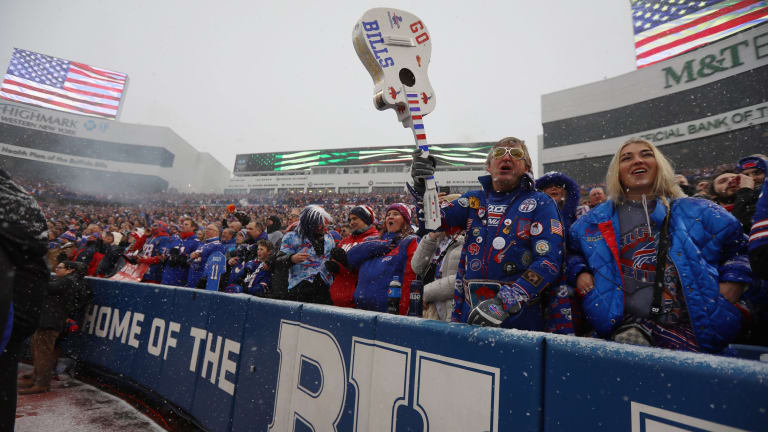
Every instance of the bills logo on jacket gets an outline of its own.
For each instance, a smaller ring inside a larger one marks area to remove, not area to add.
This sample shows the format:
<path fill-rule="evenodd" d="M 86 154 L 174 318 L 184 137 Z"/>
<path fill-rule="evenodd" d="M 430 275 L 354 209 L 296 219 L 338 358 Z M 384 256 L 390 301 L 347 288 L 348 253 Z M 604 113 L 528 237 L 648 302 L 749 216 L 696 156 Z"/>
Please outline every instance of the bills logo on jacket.
<path fill-rule="evenodd" d="M 507 205 L 488 205 L 488 220 L 487 224 L 490 226 L 498 226 L 507 208 Z"/>

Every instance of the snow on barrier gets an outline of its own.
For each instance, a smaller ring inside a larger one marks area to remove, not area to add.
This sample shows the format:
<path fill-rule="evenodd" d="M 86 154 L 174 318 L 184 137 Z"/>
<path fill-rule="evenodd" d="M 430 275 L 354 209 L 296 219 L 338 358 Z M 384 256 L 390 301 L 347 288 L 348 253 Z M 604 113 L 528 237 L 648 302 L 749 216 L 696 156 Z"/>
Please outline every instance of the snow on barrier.
<path fill-rule="evenodd" d="M 601 341 L 531 332 L 473 327 L 373 313 L 205 291 L 89 278 L 95 296 L 81 331 L 73 342 L 82 361 L 103 368 L 158 394 L 191 415 L 209 431 L 267 430 L 272 431 L 389 431 L 400 430 L 439 431 L 580 430 L 604 431 L 691 430 L 764 430 L 768 420 L 768 363 L 626 346 Z"/>

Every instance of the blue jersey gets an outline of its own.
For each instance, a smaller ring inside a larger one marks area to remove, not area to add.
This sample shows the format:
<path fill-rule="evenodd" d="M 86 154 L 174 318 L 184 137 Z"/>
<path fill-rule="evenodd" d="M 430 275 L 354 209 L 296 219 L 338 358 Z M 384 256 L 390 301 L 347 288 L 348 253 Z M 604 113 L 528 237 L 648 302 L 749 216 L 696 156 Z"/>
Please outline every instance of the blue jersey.
<path fill-rule="evenodd" d="M 165 233 L 161 233 L 148 239 L 144 244 L 138 261 L 150 264 L 149 269 L 142 279 L 142 281 L 147 281 L 160 283 L 162 280 L 162 274 L 164 265 L 160 257 L 167 254 L 174 240 Z"/>
<path fill-rule="evenodd" d="M 162 277 L 162 283 L 167 285 L 180 286 L 185 286 L 189 275 L 190 266 L 187 262 L 190 254 L 199 248 L 202 243 L 196 236 L 191 235 L 184 239 L 177 236 L 173 236 L 173 240 L 169 247 L 169 256 L 172 256 L 170 250 L 177 249 L 179 258 L 174 262 L 174 260 L 166 259 Z"/>
<path fill-rule="evenodd" d="M 532 303 L 519 313 L 512 316 L 503 323 L 501 327 L 540 330 L 544 327 L 541 308 L 538 304 L 540 293 L 558 279 L 562 265 L 564 228 L 555 202 L 547 195 L 534 189 L 530 178 L 526 173 L 521 179 L 521 184 L 511 192 L 499 193 L 492 190 L 490 175 L 479 177 L 483 190 L 467 192 L 459 198 L 441 207 L 443 227 L 460 227 L 466 229 L 466 238 L 456 278 L 454 321 L 466 322 L 471 305 L 469 281 L 492 281 L 513 287 L 517 292 L 526 294 L 523 303 Z M 496 294 L 490 290 L 486 293 L 479 292 L 480 297 L 492 297 Z"/>
<path fill-rule="evenodd" d="M 192 288 L 196 287 L 198 281 L 202 278 L 204 261 L 203 262 L 202 256 L 190 261 L 190 267 L 188 272 L 188 276 L 186 286 Z M 219 238 L 210 238 L 203 242 L 199 242 L 196 249 L 188 252 L 191 253 L 197 251 L 203 251 L 206 246 L 219 241 Z"/>
<path fill-rule="evenodd" d="M 251 260 L 244 265 L 247 272 L 243 282 L 244 291 L 249 294 L 258 296 L 266 293 L 270 287 L 271 281 L 271 271 L 266 268 L 266 264 L 258 260 Z"/>
<path fill-rule="evenodd" d="M 214 291 L 218 291 L 219 284 L 222 276 L 226 269 L 226 260 L 225 255 L 218 251 L 214 251 L 209 257 L 205 264 L 203 273 L 207 280 L 206 285 L 206 290 Z"/>

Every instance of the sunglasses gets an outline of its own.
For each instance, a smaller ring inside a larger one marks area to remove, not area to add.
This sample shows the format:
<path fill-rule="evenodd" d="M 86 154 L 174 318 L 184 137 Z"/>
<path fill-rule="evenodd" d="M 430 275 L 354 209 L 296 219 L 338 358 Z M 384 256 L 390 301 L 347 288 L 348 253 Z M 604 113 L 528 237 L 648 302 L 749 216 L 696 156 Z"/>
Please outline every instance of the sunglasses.
<path fill-rule="evenodd" d="M 505 154 L 509 154 L 511 158 L 519 160 L 524 158 L 525 153 L 521 148 L 513 147 L 497 147 L 493 149 L 492 154 L 493 158 L 499 159 L 504 158 Z"/>

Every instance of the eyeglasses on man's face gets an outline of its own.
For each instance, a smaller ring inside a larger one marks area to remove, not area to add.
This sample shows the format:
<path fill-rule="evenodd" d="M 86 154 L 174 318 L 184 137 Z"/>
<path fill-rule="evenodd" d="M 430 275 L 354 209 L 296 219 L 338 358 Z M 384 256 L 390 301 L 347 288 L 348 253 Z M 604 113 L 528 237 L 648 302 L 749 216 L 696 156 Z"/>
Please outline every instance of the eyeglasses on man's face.
<path fill-rule="evenodd" d="M 509 154 L 511 158 L 519 160 L 524 158 L 524 152 L 521 148 L 513 147 L 497 147 L 493 149 L 492 154 L 493 158 L 498 159 L 504 158 L 505 154 Z"/>

